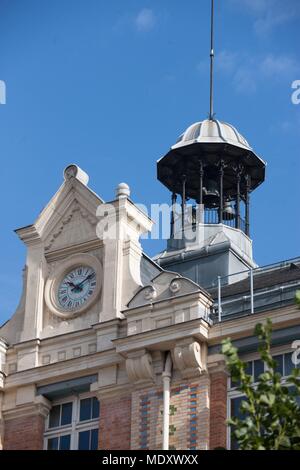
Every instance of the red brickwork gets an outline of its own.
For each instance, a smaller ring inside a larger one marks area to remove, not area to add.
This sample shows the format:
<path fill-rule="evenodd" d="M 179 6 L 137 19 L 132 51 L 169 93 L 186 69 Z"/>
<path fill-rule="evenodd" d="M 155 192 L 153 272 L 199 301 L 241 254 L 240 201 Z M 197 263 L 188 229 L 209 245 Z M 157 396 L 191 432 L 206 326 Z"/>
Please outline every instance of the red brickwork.
<path fill-rule="evenodd" d="M 191 449 L 208 449 L 209 445 L 209 379 L 206 374 L 197 380 L 193 379 L 179 384 L 174 384 L 171 389 L 170 406 L 170 449 L 182 450 Z M 132 436 L 131 441 L 132 449 L 143 449 L 158 450 L 162 449 L 163 394 L 160 387 L 153 387 L 153 388 L 134 391 L 132 397 L 132 426 L 131 430 Z"/>
<path fill-rule="evenodd" d="M 32 416 L 26 416 L 12 419 L 5 421 L 3 446 L 4 450 L 43 450 L 43 438 L 45 418 L 40 415 L 34 415 Z"/>
<path fill-rule="evenodd" d="M 131 396 L 125 397 L 100 400 L 100 405 L 101 409 L 100 413 L 99 432 L 99 449 L 104 450 L 130 450 L 131 432 Z"/>
<path fill-rule="evenodd" d="M 210 375 L 210 385 L 210 450 L 220 447 L 226 448 L 227 434 L 227 427 L 226 423 L 227 417 L 227 375 L 223 372 L 216 372 Z"/>

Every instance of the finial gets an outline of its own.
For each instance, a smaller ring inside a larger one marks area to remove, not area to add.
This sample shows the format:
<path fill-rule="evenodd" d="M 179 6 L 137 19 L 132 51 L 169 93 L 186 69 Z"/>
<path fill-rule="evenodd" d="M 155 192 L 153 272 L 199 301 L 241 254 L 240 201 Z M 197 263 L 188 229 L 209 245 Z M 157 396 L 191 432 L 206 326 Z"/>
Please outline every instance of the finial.
<path fill-rule="evenodd" d="M 117 199 L 124 198 L 129 198 L 130 196 L 130 190 L 129 186 L 125 183 L 121 183 L 117 186 L 116 191 L 116 197 Z"/>
<path fill-rule="evenodd" d="M 210 59 L 210 105 L 209 120 L 213 120 L 214 119 L 213 98 L 213 88 L 214 84 L 213 80 L 214 64 L 214 0 L 211 0 L 211 38 Z"/>

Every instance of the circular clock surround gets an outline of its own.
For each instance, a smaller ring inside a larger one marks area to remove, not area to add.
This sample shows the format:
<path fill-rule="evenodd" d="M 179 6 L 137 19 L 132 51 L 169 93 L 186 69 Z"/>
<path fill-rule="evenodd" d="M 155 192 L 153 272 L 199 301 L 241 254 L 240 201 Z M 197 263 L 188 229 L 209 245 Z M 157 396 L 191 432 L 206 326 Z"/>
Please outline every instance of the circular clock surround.
<path fill-rule="evenodd" d="M 62 318 L 72 318 L 85 312 L 95 303 L 98 298 L 102 288 L 102 278 L 103 272 L 101 263 L 95 256 L 88 254 L 81 253 L 71 256 L 63 261 L 62 264 L 49 275 L 45 287 L 45 302 L 51 312 Z M 68 294 L 74 305 L 68 306 L 69 301 L 64 308 L 62 300 L 61 291 L 62 285 L 70 278 L 68 277 L 72 272 L 76 277 L 76 271 L 81 268 L 85 269 L 82 277 L 78 277 L 76 282 L 72 283 L 72 277 L 69 282 L 72 288 L 68 289 Z M 76 295 L 76 286 L 80 283 L 93 274 L 93 287 L 88 291 L 85 286 L 80 292 L 83 295 Z M 76 301 L 76 297 L 81 299 L 80 306 Z"/>

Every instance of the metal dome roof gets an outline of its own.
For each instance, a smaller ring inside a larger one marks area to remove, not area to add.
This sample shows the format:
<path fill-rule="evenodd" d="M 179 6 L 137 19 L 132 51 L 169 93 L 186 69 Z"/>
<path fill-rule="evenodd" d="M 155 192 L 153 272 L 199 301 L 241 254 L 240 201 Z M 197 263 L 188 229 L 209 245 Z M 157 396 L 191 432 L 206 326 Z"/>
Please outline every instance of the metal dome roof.
<path fill-rule="evenodd" d="M 243 136 L 231 125 L 222 121 L 207 119 L 189 126 L 167 153 L 157 163 L 157 171 L 158 179 L 171 191 L 181 195 L 182 187 L 182 174 L 186 179 L 186 197 L 196 200 L 199 194 L 199 165 L 200 160 L 205 168 L 206 177 L 214 180 L 218 179 L 218 166 L 222 160 L 225 164 L 224 185 L 224 194 L 229 197 L 234 197 L 236 190 L 236 169 L 242 166 L 244 175 L 249 175 L 251 180 L 250 191 L 252 191 L 264 181 L 266 163 L 257 155 Z M 241 181 L 241 191 L 245 192 L 246 179 L 243 177 Z"/>
<path fill-rule="evenodd" d="M 242 148 L 248 150 L 252 150 L 246 139 L 230 124 L 217 120 L 211 120 L 207 119 L 200 122 L 197 122 L 188 127 L 184 133 L 180 136 L 175 145 L 170 148 L 176 149 L 186 145 L 197 143 L 228 143 Z"/>

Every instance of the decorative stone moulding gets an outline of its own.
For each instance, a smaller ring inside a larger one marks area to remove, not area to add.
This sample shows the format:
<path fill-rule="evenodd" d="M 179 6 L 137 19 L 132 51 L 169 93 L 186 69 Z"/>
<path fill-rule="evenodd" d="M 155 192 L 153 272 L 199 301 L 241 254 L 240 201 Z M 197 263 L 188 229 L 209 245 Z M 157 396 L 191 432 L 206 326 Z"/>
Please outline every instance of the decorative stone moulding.
<path fill-rule="evenodd" d="M 176 367 L 181 373 L 182 377 L 186 378 L 201 375 L 207 371 L 207 347 L 206 343 L 199 343 L 196 341 L 186 340 L 181 342 L 176 345 L 173 351 L 173 360 Z"/>
<path fill-rule="evenodd" d="M 169 287 L 170 291 L 174 294 L 178 293 L 179 292 L 181 288 L 181 284 L 180 279 L 176 279 L 172 281 Z"/>
<path fill-rule="evenodd" d="M 75 199 L 68 213 L 64 217 L 61 222 L 56 229 L 52 234 L 50 239 L 47 241 L 47 245 L 46 245 L 44 250 L 49 251 L 52 247 L 57 238 L 61 235 L 65 228 L 73 219 L 75 214 L 79 213 L 81 217 L 89 222 L 92 226 L 96 226 L 98 219 L 94 216 L 88 212 L 80 205 L 76 199 Z"/>
<path fill-rule="evenodd" d="M 157 296 L 157 292 L 155 288 L 152 286 L 148 286 L 144 291 L 144 296 L 145 300 L 151 301 L 155 300 Z"/>
<path fill-rule="evenodd" d="M 126 368 L 129 380 L 136 385 L 143 384 L 146 382 L 154 383 L 154 374 L 151 354 L 147 352 L 141 353 L 134 353 L 126 359 Z"/>
<path fill-rule="evenodd" d="M 74 164 L 71 164 L 65 168 L 64 173 L 64 179 L 67 180 L 74 178 L 78 179 L 81 183 L 87 186 L 89 181 L 89 177 L 87 173 L 82 170 L 81 168 Z"/>
<path fill-rule="evenodd" d="M 208 293 L 202 289 L 199 285 L 187 278 L 181 276 L 173 272 L 163 271 L 155 277 L 152 280 L 150 284 L 142 287 L 138 290 L 128 304 L 128 308 L 134 308 L 160 301 L 165 301 L 169 299 L 176 299 L 174 298 L 190 294 L 197 294 L 201 295 L 201 300 L 203 305 L 206 303 L 209 309 L 212 303 L 212 299 Z"/>
<path fill-rule="evenodd" d="M 50 401 L 43 396 L 36 396 L 32 402 L 22 404 L 9 409 L 3 409 L 3 417 L 5 422 L 11 419 L 22 418 L 29 416 L 39 415 L 45 418 L 47 417 L 52 406 Z"/>

